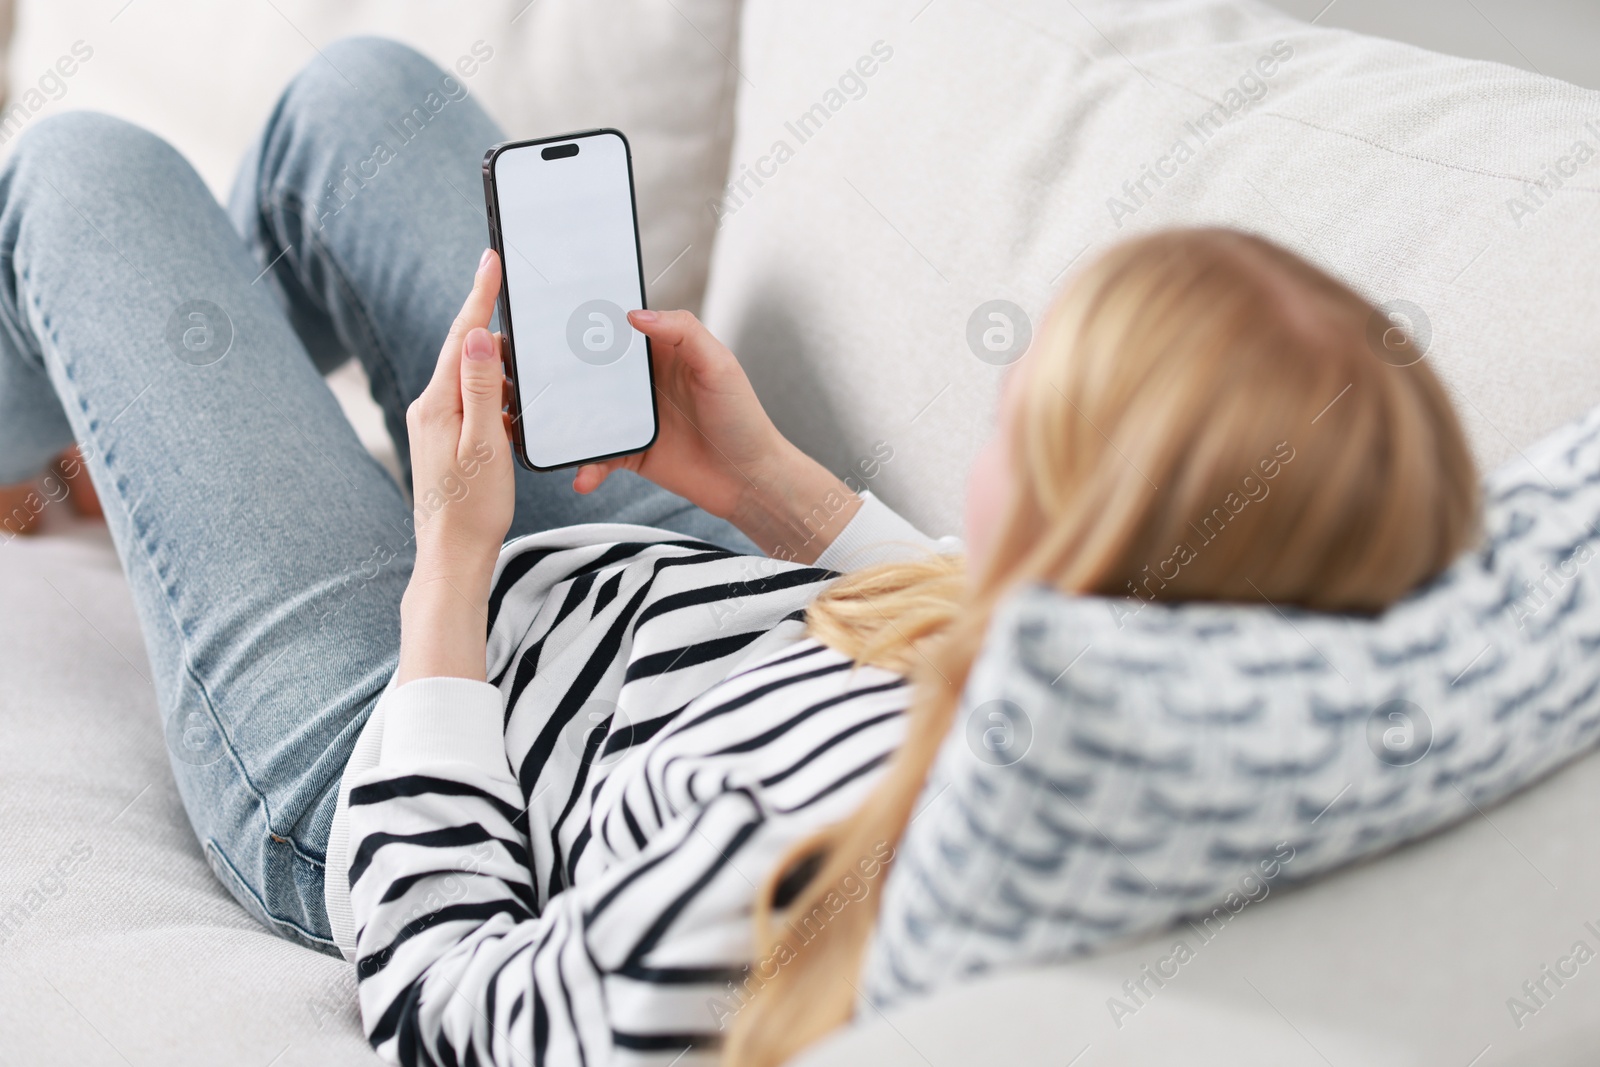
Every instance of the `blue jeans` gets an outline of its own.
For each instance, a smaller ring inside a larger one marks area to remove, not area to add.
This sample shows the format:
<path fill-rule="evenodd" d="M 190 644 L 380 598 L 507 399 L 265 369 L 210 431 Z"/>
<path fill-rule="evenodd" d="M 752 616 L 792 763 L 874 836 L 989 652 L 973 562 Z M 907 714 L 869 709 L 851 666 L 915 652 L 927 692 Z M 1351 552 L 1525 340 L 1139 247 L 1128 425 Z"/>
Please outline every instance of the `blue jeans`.
<path fill-rule="evenodd" d="M 404 409 L 422 390 L 487 241 L 479 172 L 485 148 L 504 137 L 459 82 L 407 47 L 374 38 L 333 44 L 289 85 L 244 164 L 226 212 L 178 152 L 145 130 L 98 114 L 69 112 L 29 127 L 0 176 L 0 485 L 29 479 L 71 442 L 81 447 L 138 610 L 178 788 L 204 853 L 220 880 L 253 916 L 280 935 L 333 953 L 323 894 L 325 849 L 341 774 L 357 736 L 397 663 L 400 601 L 414 562 L 410 508 L 399 486 L 363 449 L 321 376 L 351 353 L 362 362 L 402 458 L 408 454 Z M 570 474 L 518 472 L 514 535 L 587 521 L 640 522 L 752 552 L 754 546 L 727 523 L 634 476 L 620 473 L 587 498 L 570 491 Z"/>

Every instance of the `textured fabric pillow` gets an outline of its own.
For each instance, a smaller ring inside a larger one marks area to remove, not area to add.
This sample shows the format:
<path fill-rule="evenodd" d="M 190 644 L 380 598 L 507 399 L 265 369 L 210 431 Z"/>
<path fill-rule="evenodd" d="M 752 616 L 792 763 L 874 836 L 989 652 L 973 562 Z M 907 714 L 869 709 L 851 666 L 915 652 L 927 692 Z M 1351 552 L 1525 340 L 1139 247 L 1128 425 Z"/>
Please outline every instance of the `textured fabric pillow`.
<path fill-rule="evenodd" d="M 1600 579 L 1593 562 L 1600 511 L 1600 415 L 1600 409 L 1542 441 L 1487 481 L 1484 543 L 1428 586 L 1373 620 L 1259 606 L 1141 604 L 1026 590 L 997 615 L 947 740 L 885 890 L 880 927 L 867 967 L 866 995 L 886 1003 L 995 966 L 1061 959 L 1168 926 L 1181 917 L 1218 925 L 1276 884 L 1298 881 L 1435 831 L 1508 796 L 1593 746 L 1600 731 Z"/>
<path fill-rule="evenodd" d="M 1006 354 L 983 347 L 992 301 L 1010 301 L 1036 324 L 1056 289 L 1080 266 L 1122 237 L 1178 223 L 1225 223 L 1261 233 L 1328 267 L 1428 335 L 1430 357 L 1450 387 L 1485 470 L 1600 402 L 1600 367 L 1592 357 L 1600 326 L 1600 255 L 1600 94 L 1525 72 L 1299 22 L 1252 0 L 996 0 L 979 4 L 862 0 L 846 5 L 747 0 L 741 33 L 739 67 L 760 92 L 740 92 L 730 185 L 718 204 L 721 221 L 706 302 L 706 321 L 738 353 L 783 431 L 841 474 L 889 451 L 871 488 L 927 532 L 958 530 L 963 477 L 986 434 Z"/>

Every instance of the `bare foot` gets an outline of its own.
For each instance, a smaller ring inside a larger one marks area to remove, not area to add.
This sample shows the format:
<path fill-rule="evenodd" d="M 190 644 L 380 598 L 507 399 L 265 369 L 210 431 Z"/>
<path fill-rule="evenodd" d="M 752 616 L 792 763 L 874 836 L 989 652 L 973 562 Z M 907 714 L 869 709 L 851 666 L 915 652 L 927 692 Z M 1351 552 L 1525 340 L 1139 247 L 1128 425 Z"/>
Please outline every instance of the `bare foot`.
<path fill-rule="evenodd" d="M 68 491 L 67 501 L 77 515 L 84 518 L 96 519 L 103 518 L 103 511 L 78 448 L 74 445 L 63 452 L 52 462 L 51 469 L 66 484 Z"/>
<path fill-rule="evenodd" d="M 0 531 L 14 535 L 26 535 L 35 532 L 46 501 L 35 483 L 30 482 L 0 487 Z"/>
<path fill-rule="evenodd" d="M 52 462 L 43 482 L 38 479 L 29 482 L 0 486 L 0 532 L 16 535 L 28 535 L 37 532 L 44 511 L 52 502 L 65 500 L 79 517 L 93 519 L 103 518 L 103 512 L 84 463 L 76 445 L 61 452 Z"/>

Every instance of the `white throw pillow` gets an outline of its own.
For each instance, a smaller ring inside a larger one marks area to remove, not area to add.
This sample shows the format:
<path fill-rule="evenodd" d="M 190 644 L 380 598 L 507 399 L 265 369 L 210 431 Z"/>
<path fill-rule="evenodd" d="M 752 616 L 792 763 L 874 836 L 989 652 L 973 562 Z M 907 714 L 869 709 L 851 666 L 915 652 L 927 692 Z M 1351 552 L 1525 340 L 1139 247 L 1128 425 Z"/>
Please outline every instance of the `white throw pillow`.
<path fill-rule="evenodd" d="M 963 476 L 988 429 L 1002 367 L 983 339 L 1005 346 L 1005 325 L 985 305 L 1009 300 L 1035 322 L 1072 269 L 1122 237 L 1174 223 L 1226 223 L 1267 235 L 1349 280 L 1424 338 L 1486 468 L 1600 401 L 1600 94 L 1491 63 L 1450 58 L 1400 44 L 1307 25 L 1250 0 L 996 0 L 992 3 L 867 0 L 846 6 L 747 0 L 739 62 L 749 85 L 740 95 L 730 186 L 715 210 L 721 220 L 705 311 L 710 324 L 739 354 L 783 430 L 841 474 L 874 471 L 870 487 L 933 534 L 957 528 Z"/>

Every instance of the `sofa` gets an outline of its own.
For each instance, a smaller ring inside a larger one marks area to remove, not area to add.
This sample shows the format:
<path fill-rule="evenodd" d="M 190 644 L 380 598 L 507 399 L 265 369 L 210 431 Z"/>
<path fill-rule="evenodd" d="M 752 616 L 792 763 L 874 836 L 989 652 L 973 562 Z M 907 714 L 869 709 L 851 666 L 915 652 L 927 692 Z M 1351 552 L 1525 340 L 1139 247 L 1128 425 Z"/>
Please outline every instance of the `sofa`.
<path fill-rule="evenodd" d="M 27 123 L 60 108 L 91 107 L 138 120 L 174 142 L 219 194 L 282 84 L 329 40 L 360 31 L 399 37 L 448 66 L 483 41 L 494 53 L 465 83 L 513 135 L 617 125 L 633 140 L 646 277 L 652 305 L 696 308 L 740 356 L 776 422 L 803 447 L 936 534 L 957 532 L 964 471 L 989 428 L 1003 362 L 970 338 L 997 300 L 1032 323 L 1074 268 L 1118 238 L 1168 224 L 1222 223 L 1266 234 L 1348 278 L 1419 341 L 1447 384 L 1485 470 L 1600 402 L 1600 95 L 1536 74 L 1298 21 L 1255 1 L 860 0 L 849 5 L 797 5 L 775 0 L 517 0 L 480 4 L 276 1 L 234 9 L 192 0 L 41 0 L 17 4 L 5 55 L 7 93 L 0 152 Z M 1512 799 L 1427 839 L 1245 908 L 1156 994 L 1126 991 L 1171 945 L 1164 934 L 1043 969 L 992 974 L 886 1013 L 864 1005 L 856 1022 L 801 1058 L 813 1064 L 1524 1064 L 1590 1064 L 1600 1043 L 1600 974 L 1574 946 L 1600 949 L 1600 756 L 1576 752 L 1566 767 Z M 256 927 L 213 878 L 178 802 L 141 640 L 115 554 L 103 530 L 47 508 L 42 536 L 0 544 L 0 1059 L 24 1064 L 368 1064 L 347 964 L 279 940 Z M 359 373 L 349 365 L 329 378 L 369 448 L 393 456 Z M 81 41 L 93 54 L 66 77 L 55 63 Z"/>

